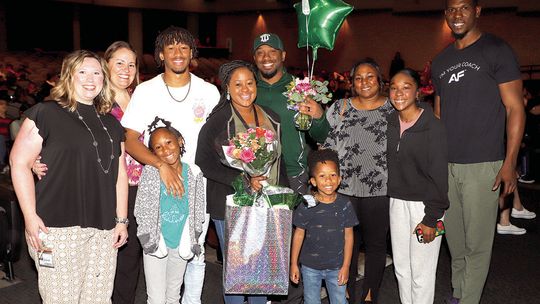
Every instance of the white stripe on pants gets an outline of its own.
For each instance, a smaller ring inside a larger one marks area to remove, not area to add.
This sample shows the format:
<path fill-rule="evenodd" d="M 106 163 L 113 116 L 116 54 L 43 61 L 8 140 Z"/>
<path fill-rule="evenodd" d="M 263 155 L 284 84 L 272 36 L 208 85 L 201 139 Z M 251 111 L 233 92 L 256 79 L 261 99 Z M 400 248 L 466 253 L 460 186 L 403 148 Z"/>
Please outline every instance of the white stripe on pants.
<path fill-rule="evenodd" d="M 399 200 L 401 199 L 390 198 L 390 227 L 393 256 L 394 270 L 398 281 L 400 298 L 402 304 L 424 304 L 433 303 L 434 299 L 436 272 L 441 241 L 442 237 L 436 237 L 430 244 L 419 243 L 414 232 L 415 228 L 422 220 L 425 214 L 423 202 Z"/>
<path fill-rule="evenodd" d="M 180 299 L 180 292 L 183 281 L 187 263 L 188 262 L 180 257 L 178 248 L 173 249 L 167 248 L 168 253 L 166 257 L 160 258 L 147 254 L 143 254 L 143 264 L 148 298 L 147 303 L 150 304 L 179 303 Z"/>
<path fill-rule="evenodd" d="M 72 227 L 49 227 L 49 232 L 43 239 L 44 245 L 52 250 L 54 263 L 54 269 L 40 266 L 34 249 L 28 244 L 30 256 L 34 259 L 38 275 L 39 291 L 44 304 L 75 303 L 83 304 L 88 303 L 111 303 L 111 297 L 113 288 L 117 256 L 117 249 L 113 248 L 113 230 L 101 230 L 94 228 L 82 228 L 78 226 Z"/>

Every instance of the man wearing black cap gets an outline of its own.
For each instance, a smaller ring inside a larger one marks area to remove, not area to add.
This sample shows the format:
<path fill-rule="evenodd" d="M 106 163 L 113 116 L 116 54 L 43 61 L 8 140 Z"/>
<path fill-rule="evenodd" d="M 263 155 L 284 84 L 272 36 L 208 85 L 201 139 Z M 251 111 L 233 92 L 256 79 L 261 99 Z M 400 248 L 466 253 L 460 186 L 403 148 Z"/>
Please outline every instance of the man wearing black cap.
<path fill-rule="evenodd" d="M 265 33 L 256 37 L 253 44 L 253 58 L 258 69 L 257 98 L 256 103 L 268 107 L 280 116 L 282 131 L 283 156 L 291 188 L 303 194 L 307 193 L 308 174 L 306 169 L 308 148 L 306 144 L 306 132 L 298 131 L 294 125 L 293 117 L 297 112 L 287 109 L 287 99 L 283 94 L 286 90 L 286 86 L 295 78 L 287 72 L 283 65 L 286 55 L 283 44 L 278 35 L 271 33 Z M 324 142 L 329 129 L 329 125 L 323 110 L 319 104 L 309 97 L 300 107 L 300 112 L 314 117 L 311 129 L 307 132 L 312 139 L 318 142 Z"/>

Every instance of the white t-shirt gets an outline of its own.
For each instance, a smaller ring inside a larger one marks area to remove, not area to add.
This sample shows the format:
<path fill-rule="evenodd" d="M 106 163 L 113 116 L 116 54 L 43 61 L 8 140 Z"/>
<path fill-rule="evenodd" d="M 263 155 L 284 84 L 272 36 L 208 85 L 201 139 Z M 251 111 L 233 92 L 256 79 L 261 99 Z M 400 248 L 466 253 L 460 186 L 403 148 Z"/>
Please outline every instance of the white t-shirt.
<path fill-rule="evenodd" d="M 184 138 L 186 152 L 182 157 L 182 161 L 190 165 L 194 165 L 196 151 L 199 132 L 205 122 L 208 115 L 219 101 L 220 95 L 216 87 L 191 73 L 191 84 L 188 95 L 184 101 L 178 102 L 172 99 L 166 87 L 161 74 L 137 86 L 121 121 L 121 124 L 125 127 L 133 130 L 142 134 L 144 132 L 144 142 L 148 147 L 148 127 L 154 120 L 156 116 L 171 122 L 172 126 L 182 133 Z M 176 100 L 182 100 L 188 91 L 188 85 L 181 88 L 168 88 Z"/>

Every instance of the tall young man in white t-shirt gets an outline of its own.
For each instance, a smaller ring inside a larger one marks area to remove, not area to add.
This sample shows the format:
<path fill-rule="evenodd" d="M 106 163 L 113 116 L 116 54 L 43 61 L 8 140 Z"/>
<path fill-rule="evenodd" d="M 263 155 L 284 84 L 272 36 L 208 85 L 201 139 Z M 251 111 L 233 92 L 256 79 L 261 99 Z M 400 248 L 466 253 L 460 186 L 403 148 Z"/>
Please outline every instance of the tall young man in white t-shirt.
<path fill-rule="evenodd" d="M 158 67 L 164 67 L 163 73 L 137 86 L 121 122 L 126 129 L 126 151 L 141 163 L 153 166 L 159 169 L 160 176 L 168 191 L 176 195 L 181 195 L 184 191 L 180 178 L 169 165 L 165 164 L 147 148 L 148 142 L 148 126 L 158 117 L 171 122 L 173 127 L 180 131 L 184 137 L 186 153 L 182 157 L 182 161 L 188 163 L 193 170 L 198 170 L 194 162 L 198 136 L 200 130 L 205 121 L 207 116 L 218 102 L 220 96 L 216 87 L 189 72 L 190 60 L 197 55 L 196 43 L 192 35 L 186 29 L 171 26 L 160 33 L 155 42 L 155 57 Z M 202 286 L 204 281 L 205 266 L 204 253 L 195 257 L 188 263 L 184 281 L 185 286 L 182 304 L 201 303 Z M 208 217 L 204 224 L 203 232 L 199 239 L 200 245 L 204 243 L 209 221 Z M 139 140 L 140 135 L 144 135 L 144 143 Z"/>

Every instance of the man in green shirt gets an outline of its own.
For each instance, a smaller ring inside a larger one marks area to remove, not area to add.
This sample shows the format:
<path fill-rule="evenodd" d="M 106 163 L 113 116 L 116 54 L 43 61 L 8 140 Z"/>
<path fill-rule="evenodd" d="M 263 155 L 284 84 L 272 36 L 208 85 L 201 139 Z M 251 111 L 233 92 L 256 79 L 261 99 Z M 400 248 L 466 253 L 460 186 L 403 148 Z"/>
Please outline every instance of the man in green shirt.
<path fill-rule="evenodd" d="M 297 130 L 292 119 L 296 112 L 287 108 L 287 99 L 282 93 L 286 91 L 286 87 L 294 78 L 283 66 L 286 55 L 281 39 L 274 33 L 265 33 L 256 37 L 253 44 L 254 61 L 258 69 L 257 82 L 257 96 L 256 103 L 269 108 L 280 116 L 282 134 L 281 139 L 283 155 L 290 186 L 294 190 L 303 194 L 307 194 L 307 183 L 308 179 L 307 166 L 307 156 L 309 149 L 306 143 L 306 132 L 314 141 L 323 143 L 330 128 L 322 106 L 309 97 L 300 107 L 300 112 L 313 117 L 313 122 L 309 131 L 305 132 Z"/>

